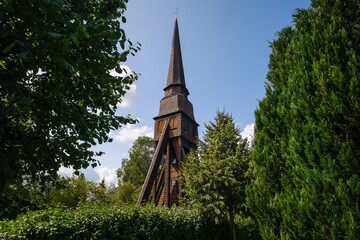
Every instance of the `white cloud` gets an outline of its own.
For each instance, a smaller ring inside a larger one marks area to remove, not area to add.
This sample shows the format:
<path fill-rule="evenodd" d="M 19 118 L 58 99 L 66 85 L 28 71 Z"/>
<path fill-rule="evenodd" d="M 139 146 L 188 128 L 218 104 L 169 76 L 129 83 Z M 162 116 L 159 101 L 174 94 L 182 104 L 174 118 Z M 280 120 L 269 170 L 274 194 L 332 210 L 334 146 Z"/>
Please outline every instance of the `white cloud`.
<path fill-rule="evenodd" d="M 68 168 L 61 166 L 58 171 L 57 173 L 62 176 L 64 176 L 68 177 L 72 175 L 74 171 L 72 168 Z"/>
<path fill-rule="evenodd" d="M 106 185 L 108 186 L 112 184 L 118 185 L 117 184 L 117 174 L 116 172 L 117 168 L 110 168 L 112 169 L 105 167 L 98 167 L 100 168 L 96 168 L 95 171 L 98 175 L 99 176 L 99 180 L 96 182 L 100 182 L 104 177 Z"/>
<path fill-rule="evenodd" d="M 145 126 L 138 127 L 134 125 L 128 125 L 130 124 L 126 125 L 117 132 L 110 132 L 109 136 L 119 143 L 123 143 L 131 145 L 139 136 L 144 136 L 153 137 L 153 128 L 145 125 Z"/>
<path fill-rule="evenodd" d="M 128 90 L 122 99 L 120 103 L 117 104 L 118 107 L 125 108 L 129 108 L 135 101 L 137 97 L 136 90 L 137 85 L 133 84 L 131 86 L 130 84 L 130 89 Z"/>
<path fill-rule="evenodd" d="M 247 138 L 249 143 L 251 144 L 249 145 L 251 145 L 254 138 L 254 130 L 255 124 L 253 123 L 249 124 L 247 124 L 244 129 L 241 133 L 242 138 Z"/>
<path fill-rule="evenodd" d="M 117 176 L 116 172 L 117 168 L 108 168 L 99 166 L 95 168 L 89 167 L 86 169 L 81 169 L 80 172 L 84 173 L 85 177 L 88 181 L 97 182 L 95 183 L 99 182 L 104 178 L 105 178 L 105 182 L 107 186 L 113 184 L 117 185 Z M 62 176 L 67 177 L 71 177 L 74 172 L 75 171 L 71 168 L 66 168 L 62 166 L 58 171 L 57 173 Z"/>

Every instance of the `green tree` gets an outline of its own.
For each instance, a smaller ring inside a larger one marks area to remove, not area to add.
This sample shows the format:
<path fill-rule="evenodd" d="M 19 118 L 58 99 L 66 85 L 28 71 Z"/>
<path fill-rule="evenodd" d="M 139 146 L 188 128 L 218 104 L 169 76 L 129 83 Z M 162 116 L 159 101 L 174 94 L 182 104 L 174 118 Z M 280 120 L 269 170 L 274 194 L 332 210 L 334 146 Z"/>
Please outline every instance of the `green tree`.
<path fill-rule="evenodd" d="M 246 176 L 248 170 L 250 157 L 250 152 L 247 139 L 242 139 L 239 128 L 237 128 L 230 114 L 224 112 L 217 111 L 215 121 L 205 125 L 206 130 L 204 134 L 203 139 L 198 141 L 198 149 L 191 152 L 188 156 L 188 162 L 182 166 L 181 176 L 180 180 L 183 184 L 183 191 L 186 197 L 184 201 L 193 206 L 220 217 L 228 216 L 230 220 L 230 225 L 233 237 L 236 240 L 234 220 L 234 215 L 239 213 L 245 210 L 245 187 L 248 180 Z"/>
<path fill-rule="evenodd" d="M 104 205 L 104 204 L 108 204 L 112 201 L 113 193 L 107 189 L 104 180 L 98 183 L 86 180 L 85 176 L 82 173 L 78 176 L 74 175 L 71 177 L 64 177 L 60 179 L 60 188 L 55 189 L 49 193 L 50 198 L 51 200 L 47 206 L 54 206 L 59 205 L 66 208 L 73 208 L 79 206 L 80 204 L 93 203 Z"/>
<path fill-rule="evenodd" d="M 51 205 L 52 195 L 57 188 L 65 187 L 63 186 L 64 181 L 59 177 L 52 181 L 31 181 L 31 176 L 22 176 L 22 179 L 16 179 L 11 181 L 8 188 L 5 189 L 0 199 L 0 219 L 6 218 L 11 219 L 15 219 L 19 213 L 23 213 L 29 210 L 37 210 L 49 207 Z"/>
<path fill-rule="evenodd" d="M 134 74 L 124 77 L 110 75 L 110 70 L 115 69 L 117 73 L 123 72 L 119 63 L 126 61 L 128 54 L 134 54 L 139 48 L 126 38 L 124 30 L 120 28 L 120 21 L 127 22 L 124 13 L 128 0 L 107 1 L 89 0 L 29 0 L 25 1 L 13 0 L 0 3 L 0 159 L 0 195 L 8 178 L 14 178 L 16 174 L 37 177 L 49 176 L 55 179 L 57 171 L 61 165 L 68 167 L 72 166 L 76 170 L 97 165 L 96 157 L 103 153 L 90 150 L 93 145 L 109 141 L 108 134 L 110 130 L 117 129 L 123 124 L 136 122 L 129 117 L 116 116 L 116 106 L 136 78 Z"/>
<path fill-rule="evenodd" d="M 271 45 L 272 50 L 267 77 L 266 95 L 255 114 L 256 118 L 254 157 L 254 184 L 247 189 L 248 203 L 259 222 L 263 239 L 360 239 L 360 211 L 358 205 L 360 198 L 360 85 L 359 77 L 360 73 L 360 2 L 353 0 L 313 0 L 309 9 L 297 11 L 294 17 L 294 26 L 283 29 Z"/>
<path fill-rule="evenodd" d="M 113 203 L 128 204 L 135 204 L 137 199 L 139 195 L 141 190 L 141 185 L 140 187 L 136 187 L 135 185 L 128 181 L 121 184 L 115 189 L 115 193 L 112 194 L 111 197 Z"/>
<path fill-rule="evenodd" d="M 2 195 L 0 199 L 0 221 L 4 219 L 15 219 L 18 214 L 26 212 L 29 209 L 34 209 L 30 207 L 32 205 L 31 202 L 30 198 L 31 194 L 31 190 L 29 190 L 27 185 L 25 184 L 19 183 L 21 184 L 12 184 L 7 188 L 5 190 Z"/>
<path fill-rule="evenodd" d="M 129 182 L 137 188 L 143 184 L 154 154 L 154 142 L 152 138 L 145 136 L 140 136 L 134 141 L 133 145 L 129 151 L 129 159 L 123 158 L 121 168 L 117 169 L 117 174 L 120 184 L 127 182 Z"/>
<path fill-rule="evenodd" d="M 135 203 L 140 192 L 153 157 L 154 153 L 154 143 L 152 138 L 145 136 L 140 136 L 134 141 L 133 145 L 129 151 L 129 159 L 126 158 L 122 159 L 121 167 L 117 171 L 119 186 L 115 190 L 115 194 L 113 194 L 113 201 L 127 204 L 131 203 Z"/>
<path fill-rule="evenodd" d="M 83 174 L 78 175 L 80 176 L 74 176 L 66 178 L 62 178 L 62 182 L 63 188 L 57 190 L 52 193 L 52 198 L 51 205 L 60 205 L 67 208 L 73 208 L 77 206 L 82 203 L 86 203 L 90 196 L 90 190 L 92 187 L 92 183 L 86 180 Z"/>

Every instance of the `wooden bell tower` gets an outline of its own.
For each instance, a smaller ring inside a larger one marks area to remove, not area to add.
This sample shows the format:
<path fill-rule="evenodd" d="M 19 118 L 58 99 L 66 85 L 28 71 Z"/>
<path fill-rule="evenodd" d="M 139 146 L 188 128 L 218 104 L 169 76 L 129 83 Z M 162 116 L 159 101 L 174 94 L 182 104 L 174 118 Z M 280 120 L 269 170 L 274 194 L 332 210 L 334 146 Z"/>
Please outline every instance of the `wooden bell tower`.
<path fill-rule="evenodd" d="M 194 118 L 193 107 L 191 103 L 188 99 L 189 92 L 186 87 L 181 53 L 178 24 L 176 19 L 173 36 L 171 56 L 166 87 L 164 89 L 165 95 L 160 102 L 160 108 L 159 115 L 154 117 L 155 123 L 154 131 L 155 151 L 154 156 L 146 177 L 142 190 L 138 199 L 137 204 L 148 202 L 154 203 L 158 207 L 165 206 L 170 207 L 174 204 L 178 206 L 181 189 L 181 185 L 178 180 L 180 170 L 182 163 L 186 161 L 186 155 L 190 150 L 196 148 L 196 138 L 198 135 L 198 125 Z"/>

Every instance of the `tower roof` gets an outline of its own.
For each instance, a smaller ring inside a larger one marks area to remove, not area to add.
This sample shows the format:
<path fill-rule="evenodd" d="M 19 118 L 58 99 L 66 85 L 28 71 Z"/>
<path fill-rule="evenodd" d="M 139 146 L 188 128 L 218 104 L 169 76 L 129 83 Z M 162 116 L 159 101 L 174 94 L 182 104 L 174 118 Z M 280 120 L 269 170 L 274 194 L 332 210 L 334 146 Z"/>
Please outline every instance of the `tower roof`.
<path fill-rule="evenodd" d="M 182 59 L 180 41 L 179 35 L 178 24 L 177 20 L 176 18 L 175 23 L 173 37 L 172 44 L 172 48 L 170 61 L 168 74 L 167 83 L 167 84 L 164 90 L 165 90 L 172 86 L 182 86 L 182 90 L 184 90 L 186 96 L 190 94 L 189 93 L 186 87 Z"/>
<path fill-rule="evenodd" d="M 160 102 L 160 108 L 159 115 L 154 118 L 155 120 L 160 118 L 167 117 L 173 114 L 181 112 L 188 116 L 195 124 L 197 124 L 194 118 L 193 107 L 191 103 L 188 99 L 189 92 L 185 84 L 185 80 L 181 52 L 178 25 L 177 18 L 175 22 L 173 37 L 171 55 L 168 74 L 167 83 L 166 87 L 164 89 L 165 95 Z"/>

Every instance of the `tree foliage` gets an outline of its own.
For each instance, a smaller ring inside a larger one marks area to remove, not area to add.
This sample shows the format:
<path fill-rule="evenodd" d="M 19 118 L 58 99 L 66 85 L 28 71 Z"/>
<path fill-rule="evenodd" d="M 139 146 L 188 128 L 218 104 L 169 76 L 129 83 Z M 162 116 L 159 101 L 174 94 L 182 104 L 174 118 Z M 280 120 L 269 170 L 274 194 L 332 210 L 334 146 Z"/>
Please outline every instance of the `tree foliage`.
<path fill-rule="evenodd" d="M 185 194 L 184 202 L 203 210 L 208 213 L 215 213 L 215 216 L 220 217 L 229 216 L 232 230 L 235 234 L 234 219 L 234 214 L 238 214 L 245 209 L 245 187 L 247 183 L 247 173 L 249 165 L 250 153 L 247 139 L 242 139 L 239 128 L 237 128 L 230 114 L 224 112 L 217 111 L 215 121 L 205 125 L 206 130 L 204 134 L 203 139 L 198 141 L 198 149 L 191 152 L 188 156 L 188 162 L 182 166 L 181 176 L 180 180 L 183 184 L 183 191 Z"/>
<path fill-rule="evenodd" d="M 256 115 L 254 159 L 254 183 L 247 191 L 249 197 L 248 202 L 260 225 L 263 239 L 360 239 L 360 213 L 358 204 L 360 200 L 360 85 L 359 77 L 360 73 L 360 3 L 356 0 L 313 0 L 309 9 L 298 10 L 294 16 L 294 26 L 283 29 L 271 44 L 272 51 L 267 78 L 266 96 L 260 103 Z"/>
<path fill-rule="evenodd" d="M 140 193 L 142 186 L 144 182 L 154 154 L 154 142 L 152 138 L 145 136 L 140 136 L 134 141 L 132 146 L 129 151 L 129 159 L 126 158 L 122 159 L 121 168 L 118 169 L 117 172 L 118 181 L 119 185 L 116 190 L 116 201 L 128 204 L 135 203 Z"/>
<path fill-rule="evenodd" d="M 18 181 L 12 181 L 8 188 L 5 189 L 1 196 L 0 201 L 0 220 L 6 218 L 11 219 L 15 219 L 19 213 L 24 213 L 29 210 L 38 210 L 42 208 L 50 202 L 50 193 L 55 186 L 58 181 L 58 179 L 50 183 L 48 182 L 44 183 L 38 182 L 36 183 L 30 182 L 30 178 L 24 175 L 22 179 L 15 179 Z"/>
<path fill-rule="evenodd" d="M 12 182 L 9 187 L 5 189 L 0 200 L 0 219 L 15 219 L 18 214 L 36 210 L 45 209 L 52 207 L 60 207 L 66 209 L 79 207 L 80 205 L 92 203 L 102 205 L 106 205 L 112 203 L 125 203 L 127 198 L 132 197 L 131 192 L 111 186 L 107 187 L 104 181 L 97 183 L 86 180 L 82 173 L 78 176 L 74 175 L 70 177 L 62 177 L 58 176 L 55 180 L 45 182 L 41 181 L 35 182 L 31 180 L 29 176 L 23 176 L 22 181 Z"/>
<path fill-rule="evenodd" d="M 109 196 L 106 196 L 106 188 L 101 187 L 101 182 L 98 184 L 87 180 L 83 174 L 78 175 L 80 176 L 74 176 L 65 178 L 61 178 L 60 188 L 54 189 L 49 193 L 51 201 L 48 203 L 47 207 L 52 206 L 60 206 L 64 208 L 73 208 L 77 207 L 82 204 L 89 202 L 95 202 L 99 204 L 105 204 L 110 202 Z"/>
<path fill-rule="evenodd" d="M 152 138 L 145 136 L 140 136 L 134 141 L 133 145 L 129 151 L 129 159 L 122 159 L 122 163 L 121 168 L 118 169 L 117 172 L 119 183 L 131 182 L 135 187 L 139 187 L 143 184 L 150 165 L 154 154 L 154 142 Z"/>
<path fill-rule="evenodd" d="M 107 1 L 89 0 L 31 0 L 23 1 L 16 0 L 0 2 L 0 136 L 0 194 L 8 177 L 14 178 L 16 174 L 23 175 L 56 177 L 56 173 L 61 165 L 78 169 L 97 165 L 96 156 L 102 154 L 89 149 L 95 144 L 110 141 L 107 135 L 109 131 L 119 128 L 121 124 L 134 123 L 131 118 L 116 116 L 116 105 L 136 78 L 133 74 L 127 77 L 110 75 L 110 70 L 115 69 L 117 73 L 122 73 L 120 63 L 126 61 L 128 54 L 134 54 L 139 48 L 126 38 L 125 32 L 120 26 L 120 21 L 127 22 L 124 13 L 128 0 Z"/>
<path fill-rule="evenodd" d="M 112 198 L 114 203 L 123 204 L 135 204 L 139 195 L 141 190 L 141 185 L 140 187 L 136 187 L 135 185 L 128 181 L 118 185 L 116 189 L 115 188 L 116 191 Z"/>
<path fill-rule="evenodd" d="M 196 209 L 189 209 L 180 207 L 168 209 L 150 206 L 87 205 L 83 205 L 75 209 L 67 209 L 51 208 L 38 211 L 30 212 L 26 215 L 19 216 L 15 221 L 0 221 L 0 239 L 7 239 L 99 239 L 120 240 L 124 239 L 141 240 L 145 239 L 149 240 L 166 239 L 198 240 L 205 239 L 221 240 L 229 238 L 225 222 L 216 223 Z M 237 230 L 239 235 L 245 240 L 248 236 L 250 231 L 256 230 L 256 224 L 250 218 L 245 221 L 239 222 Z M 256 232 L 250 239 L 261 239 Z"/>

